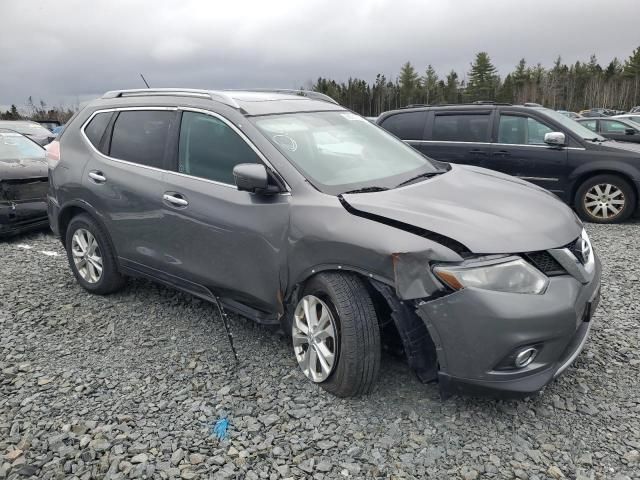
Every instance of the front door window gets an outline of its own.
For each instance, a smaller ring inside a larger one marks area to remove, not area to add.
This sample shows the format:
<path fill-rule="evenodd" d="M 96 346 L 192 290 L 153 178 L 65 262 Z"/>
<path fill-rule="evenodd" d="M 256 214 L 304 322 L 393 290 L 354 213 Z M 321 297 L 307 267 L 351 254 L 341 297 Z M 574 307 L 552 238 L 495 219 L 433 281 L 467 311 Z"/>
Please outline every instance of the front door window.
<path fill-rule="evenodd" d="M 501 115 L 499 124 L 498 143 L 508 144 L 531 145 L 545 145 L 544 138 L 545 134 L 553 131 L 550 127 L 531 117 L 511 115 Z"/>

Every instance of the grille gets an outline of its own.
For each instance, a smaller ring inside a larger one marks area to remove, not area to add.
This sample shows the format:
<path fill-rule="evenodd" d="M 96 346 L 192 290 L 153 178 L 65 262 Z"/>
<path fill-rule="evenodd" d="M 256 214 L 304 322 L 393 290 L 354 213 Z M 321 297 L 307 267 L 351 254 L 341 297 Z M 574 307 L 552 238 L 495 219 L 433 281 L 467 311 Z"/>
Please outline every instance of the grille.
<path fill-rule="evenodd" d="M 548 276 L 554 276 L 567 274 L 566 270 L 557 262 L 553 256 L 546 251 L 541 251 L 537 252 L 530 252 L 525 254 L 525 256 L 535 267 Z"/>
<path fill-rule="evenodd" d="M 583 264 L 585 263 L 582 255 L 582 251 L 578 248 L 578 240 L 580 238 L 576 239 L 565 246 L 563 248 L 569 249 L 568 250 L 572 253 L 573 253 L 576 258 L 579 262 Z"/>

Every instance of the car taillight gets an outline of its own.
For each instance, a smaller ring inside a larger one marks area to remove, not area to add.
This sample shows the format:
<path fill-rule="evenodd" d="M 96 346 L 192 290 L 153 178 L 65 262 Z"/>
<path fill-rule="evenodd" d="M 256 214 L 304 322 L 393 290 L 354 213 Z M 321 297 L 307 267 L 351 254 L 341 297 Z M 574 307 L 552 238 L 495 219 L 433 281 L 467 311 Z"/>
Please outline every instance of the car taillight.
<path fill-rule="evenodd" d="M 60 142 L 56 140 L 45 146 L 45 154 L 49 169 L 53 169 L 57 165 L 60 160 Z"/>

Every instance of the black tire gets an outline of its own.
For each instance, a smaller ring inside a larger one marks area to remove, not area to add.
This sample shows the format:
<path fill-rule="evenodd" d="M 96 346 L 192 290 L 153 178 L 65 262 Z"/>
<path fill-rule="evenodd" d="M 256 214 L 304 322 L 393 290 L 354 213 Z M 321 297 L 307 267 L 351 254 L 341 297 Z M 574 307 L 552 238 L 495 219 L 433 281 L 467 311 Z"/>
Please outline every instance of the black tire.
<path fill-rule="evenodd" d="M 590 222 L 606 224 L 622 222 L 630 217 L 635 211 L 637 204 L 637 198 L 634 190 L 627 180 L 621 177 L 613 174 L 601 174 L 588 178 L 581 184 L 577 190 L 574 201 L 575 209 L 582 220 Z M 623 207 L 618 214 L 604 218 L 601 213 L 602 210 L 597 211 L 595 215 L 586 208 L 585 203 L 595 199 L 586 197 L 594 187 L 602 185 L 611 185 L 621 191 L 624 198 L 624 203 Z"/>
<path fill-rule="evenodd" d="M 71 269 L 79 284 L 86 290 L 92 293 L 103 295 L 109 294 L 115 292 L 123 287 L 126 282 L 125 278 L 118 272 L 116 259 L 110 242 L 107 235 L 96 221 L 87 214 L 81 214 L 72 218 L 66 230 L 65 245 L 69 264 Z M 72 241 L 74 233 L 80 229 L 84 229 L 91 233 L 97 241 L 100 254 L 102 258 L 102 273 L 99 279 L 93 283 L 86 281 L 79 272 L 73 259 L 72 248 Z"/>
<path fill-rule="evenodd" d="M 351 397 L 371 393 L 379 372 L 381 352 L 380 330 L 377 317 L 372 300 L 363 281 L 357 275 L 348 273 L 320 273 L 310 279 L 304 287 L 301 298 L 307 295 L 313 295 L 324 301 L 332 312 L 336 325 L 338 341 L 337 350 L 337 362 L 328 378 L 319 384 L 325 390 L 339 397 Z"/>

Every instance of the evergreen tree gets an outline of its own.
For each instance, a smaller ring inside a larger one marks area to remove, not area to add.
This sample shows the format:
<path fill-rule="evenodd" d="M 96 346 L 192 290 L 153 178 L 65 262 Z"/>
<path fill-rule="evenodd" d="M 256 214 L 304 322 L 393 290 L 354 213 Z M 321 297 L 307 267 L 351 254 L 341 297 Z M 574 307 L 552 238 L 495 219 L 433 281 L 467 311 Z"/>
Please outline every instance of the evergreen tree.
<path fill-rule="evenodd" d="M 503 83 L 500 88 L 497 95 L 497 101 L 504 103 L 510 103 L 514 102 L 514 87 L 512 77 L 509 73 L 505 78 Z"/>
<path fill-rule="evenodd" d="M 589 61 L 588 68 L 591 74 L 596 74 L 596 75 L 602 72 L 602 68 L 599 64 L 598 62 L 595 54 L 592 54 Z"/>
<path fill-rule="evenodd" d="M 446 79 L 445 94 L 445 98 L 448 103 L 459 103 L 459 84 L 458 77 L 457 73 L 452 69 L 451 72 L 447 75 Z"/>
<path fill-rule="evenodd" d="M 419 75 L 408 60 L 402 67 L 399 75 L 400 95 L 400 100 L 403 105 L 414 103 L 419 89 Z"/>
<path fill-rule="evenodd" d="M 632 106 L 640 105 L 640 47 L 637 47 L 625 63 L 623 71 L 624 76 L 632 82 L 631 102 Z"/>
<path fill-rule="evenodd" d="M 485 52 L 480 52 L 476 54 L 475 61 L 472 63 L 466 92 L 471 100 L 495 100 L 497 91 L 499 84 L 499 79 L 496 68 L 491 62 L 489 55 Z"/>
<path fill-rule="evenodd" d="M 624 72 L 625 76 L 632 77 L 636 77 L 640 76 L 640 46 L 634 50 L 634 51 L 630 57 L 627 60 L 624 65 Z"/>
<path fill-rule="evenodd" d="M 431 64 L 429 64 L 422 79 L 423 94 L 426 104 L 436 103 L 442 99 L 437 99 L 438 95 L 438 76 Z"/>

